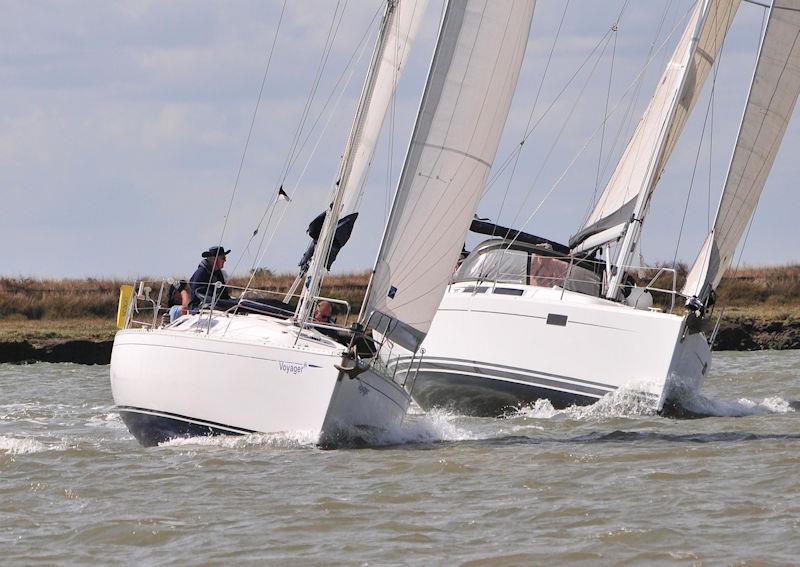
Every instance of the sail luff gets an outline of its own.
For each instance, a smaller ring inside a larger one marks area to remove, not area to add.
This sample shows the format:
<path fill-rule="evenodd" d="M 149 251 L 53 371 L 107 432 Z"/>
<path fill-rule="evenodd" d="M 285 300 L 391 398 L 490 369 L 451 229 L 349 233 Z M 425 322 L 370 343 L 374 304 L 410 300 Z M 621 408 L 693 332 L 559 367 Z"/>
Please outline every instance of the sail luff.
<path fill-rule="evenodd" d="M 451 274 L 495 156 L 515 88 L 527 42 L 535 1 L 451 0 L 447 5 L 419 112 L 361 316 L 361 321 L 409 349 L 415 351 L 427 331 Z"/>
<path fill-rule="evenodd" d="M 358 211 L 364 192 L 366 174 L 369 168 L 388 109 L 395 92 L 397 83 L 407 63 L 413 42 L 427 8 L 428 0 L 392 0 L 395 5 L 386 22 L 386 39 L 380 50 L 372 87 L 369 91 L 369 110 L 360 126 L 351 166 L 344 191 L 340 216 L 344 217 Z"/>
<path fill-rule="evenodd" d="M 338 224 L 345 201 L 354 199 L 376 144 L 390 100 L 396 85 L 396 78 L 402 70 L 412 41 L 422 17 L 427 0 L 388 0 L 377 39 L 341 163 L 334 200 L 324 220 L 318 243 L 311 259 L 307 284 L 303 289 L 297 311 L 297 318 L 302 322 L 309 318 L 313 304 L 313 299 L 319 292 Z M 405 4 L 421 4 L 421 10 L 416 12 Z M 402 49 L 400 56 L 388 53 L 389 49 Z M 398 22 L 397 17 L 401 2 L 403 11 Z M 382 86 L 375 97 L 378 85 Z M 395 27 L 400 22 L 404 28 Z M 408 32 L 401 36 L 403 29 Z"/>
<path fill-rule="evenodd" d="M 713 227 L 689 273 L 681 294 L 696 299 L 695 305 L 704 303 L 719 284 L 730 263 L 760 197 L 794 109 L 800 90 L 800 0 L 775 0 L 772 5 L 759 49 L 759 53 L 745 107 Z"/>
<path fill-rule="evenodd" d="M 653 193 L 671 153 L 700 94 L 704 82 L 710 71 L 723 43 L 731 22 L 738 6 L 738 0 L 731 2 L 727 0 L 710 0 L 702 7 L 702 11 L 698 18 L 696 30 L 691 39 L 683 65 L 678 89 L 674 93 L 669 114 L 664 129 L 659 138 L 652 164 L 636 199 L 632 214 L 625 233 L 618 248 L 615 264 L 616 271 L 610 279 L 606 296 L 612 299 L 616 297 L 634 255 Z"/>
<path fill-rule="evenodd" d="M 570 247 L 577 251 L 586 239 L 603 232 L 616 238 L 628 233 L 633 218 L 638 221 L 633 228 L 635 233 L 648 209 L 651 196 L 691 111 L 699 96 L 704 82 L 717 56 L 739 4 L 739 0 L 705 0 L 696 6 L 688 22 L 685 30 L 659 82 L 657 89 L 596 206 L 580 230 L 570 240 Z M 628 254 L 631 242 L 623 248 Z M 627 240 L 635 240 L 633 233 Z"/>

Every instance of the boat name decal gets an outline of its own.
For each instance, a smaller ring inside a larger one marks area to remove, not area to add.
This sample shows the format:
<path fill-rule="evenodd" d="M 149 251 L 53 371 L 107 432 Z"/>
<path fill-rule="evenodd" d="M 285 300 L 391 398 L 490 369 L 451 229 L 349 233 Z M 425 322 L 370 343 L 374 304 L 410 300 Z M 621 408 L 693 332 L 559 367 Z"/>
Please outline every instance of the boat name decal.
<path fill-rule="evenodd" d="M 306 364 L 295 363 L 282 361 L 279 361 L 279 367 L 281 371 L 287 374 L 296 375 L 303 373 L 306 366 Z"/>

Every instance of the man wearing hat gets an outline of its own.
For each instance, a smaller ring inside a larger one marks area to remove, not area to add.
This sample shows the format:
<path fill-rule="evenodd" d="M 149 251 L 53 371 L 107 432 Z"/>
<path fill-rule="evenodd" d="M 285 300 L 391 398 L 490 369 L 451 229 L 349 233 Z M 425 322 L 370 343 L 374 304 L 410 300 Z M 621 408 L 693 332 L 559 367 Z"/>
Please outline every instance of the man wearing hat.
<path fill-rule="evenodd" d="M 193 310 L 197 310 L 204 304 L 210 304 L 214 291 L 213 285 L 217 282 L 226 283 L 222 271 L 226 260 L 226 256 L 231 250 L 225 250 L 223 246 L 213 246 L 202 253 L 203 259 L 190 279 L 191 299 L 189 307 Z M 224 288 L 216 294 L 216 299 L 230 300 L 228 289 Z"/>

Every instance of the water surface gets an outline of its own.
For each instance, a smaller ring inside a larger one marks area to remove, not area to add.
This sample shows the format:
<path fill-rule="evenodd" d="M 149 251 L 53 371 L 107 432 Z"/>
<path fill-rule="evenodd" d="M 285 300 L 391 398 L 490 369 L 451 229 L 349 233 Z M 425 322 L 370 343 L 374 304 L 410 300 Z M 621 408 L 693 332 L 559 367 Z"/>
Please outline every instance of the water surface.
<path fill-rule="evenodd" d="M 328 451 L 312 447 L 302 432 L 278 436 L 257 435 L 174 441 L 153 449 L 140 448 L 113 411 L 107 368 L 64 364 L 0 365 L 0 553 L 4 563 L 107 563 L 182 564 L 214 563 L 531 565 L 536 564 L 638 564 L 691 565 L 800 563 L 800 416 L 791 405 L 800 398 L 800 352 L 718 353 L 702 396 L 684 401 L 691 409 L 714 416 L 688 421 L 652 415 L 623 391 L 590 406 L 559 411 L 542 402 L 505 419 L 467 418 L 446 413 L 412 414 L 401 428 L 386 435 L 377 447 Z"/>

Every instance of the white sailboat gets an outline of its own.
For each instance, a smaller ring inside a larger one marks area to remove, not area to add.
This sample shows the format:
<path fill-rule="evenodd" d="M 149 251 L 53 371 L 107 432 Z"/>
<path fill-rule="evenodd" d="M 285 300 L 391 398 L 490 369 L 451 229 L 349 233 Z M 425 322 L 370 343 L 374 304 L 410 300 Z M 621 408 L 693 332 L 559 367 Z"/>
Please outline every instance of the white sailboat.
<path fill-rule="evenodd" d="M 716 222 L 680 294 L 674 289 L 657 290 L 654 284 L 662 269 L 632 288 L 629 277 L 641 268 L 631 265 L 654 190 L 738 8 L 739 0 L 700 0 L 647 109 L 608 184 L 587 220 L 566 247 L 514 231 L 505 238 L 496 238 L 480 244 L 464 262 L 447 291 L 425 341 L 422 361 L 402 360 L 401 369 L 412 368 L 415 378 L 413 396 L 422 408 L 448 407 L 465 414 L 494 416 L 542 398 L 550 400 L 556 408 L 588 404 L 624 386 L 642 394 L 656 411 L 679 389 L 698 391 L 708 371 L 711 355 L 707 308 L 713 303 L 713 292 L 727 267 L 766 180 L 800 90 L 800 0 L 776 0 L 770 10 L 754 76 Z M 653 308 L 652 293 L 667 292 L 667 309 Z M 686 315 L 671 313 L 677 297 L 688 298 Z"/>
<path fill-rule="evenodd" d="M 391 358 L 394 342 L 414 352 L 423 339 L 447 283 L 447 274 L 429 272 L 420 278 L 418 268 L 425 263 L 455 262 L 493 158 L 510 105 L 528 36 L 534 4 L 532 0 L 499 3 L 473 0 L 454 0 L 447 5 L 409 150 L 385 231 L 359 324 L 352 330 L 358 339 L 378 339 L 377 355 L 367 358 L 320 333 L 308 319 L 317 295 L 358 148 L 364 124 L 380 121 L 385 109 L 371 103 L 381 59 L 407 51 L 408 34 L 393 34 L 391 20 L 405 2 L 388 1 L 387 13 L 340 171 L 340 186 L 311 263 L 311 277 L 294 318 L 287 319 L 264 314 L 244 313 L 237 304 L 226 310 L 215 308 L 218 287 L 208 308 L 163 327 L 130 328 L 132 301 L 124 329 L 116 335 L 111 364 L 111 383 L 115 404 L 128 428 L 144 446 L 181 436 L 302 431 L 319 444 L 334 444 L 341 439 L 390 428 L 401 421 L 411 401 L 404 375 L 397 374 Z M 443 205 L 456 194 L 473 204 L 455 213 Z M 436 256 L 407 256 L 428 250 L 432 241 L 437 242 Z M 391 64 L 385 67 L 392 76 L 396 71 Z"/>

